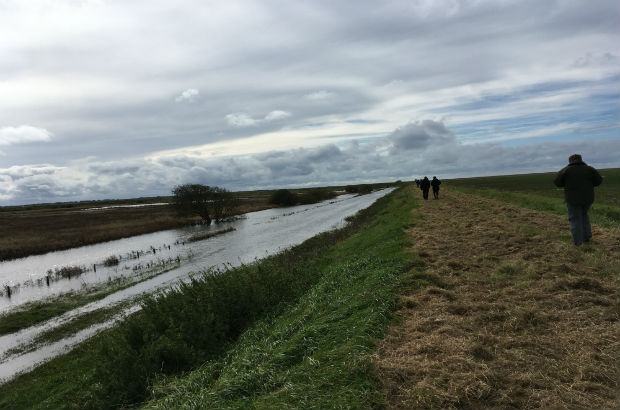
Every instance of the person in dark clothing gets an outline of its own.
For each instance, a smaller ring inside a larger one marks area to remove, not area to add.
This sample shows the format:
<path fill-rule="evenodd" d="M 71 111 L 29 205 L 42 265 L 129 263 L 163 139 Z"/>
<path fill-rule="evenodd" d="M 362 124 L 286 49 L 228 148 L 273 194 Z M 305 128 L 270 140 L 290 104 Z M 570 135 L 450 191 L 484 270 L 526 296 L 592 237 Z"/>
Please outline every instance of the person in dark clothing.
<path fill-rule="evenodd" d="M 434 176 L 433 175 L 433 179 L 430 183 L 432 187 L 434 198 L 434 199 L 438 199 L 439 193 L 439 186 L 441 183 L 441 181 L 436 178 L 438 177 Z"/>
<path fill-rule="evenodd" d="M 417 188 L 420 188 L 420 181 L 419 179 L 415 179 L 415 181 Z"/>
<path fill-rule="evenodd" d="M 594 200 L 594 187 L 599 186 L 602 182 L 602 178 L 597 170 L 583 162 L 580 154 L 574 154 L 569 157 L 569 164 L 557 173 L 554 183 L 556 186 L 564 188 L 565 201 L 567 208 L 571 234 L 575 245 L 579 246 L 583 243 L 589 241 L 592 236 L 591 227 L 588 215 L 588 211 Z"/>
<path fill-rule="evenodd" d="M 422 189 L 423 194 L 423 198 L 426 200 L 428 199 L 428 195 L 429 191 L 431 185 L 429 179 L 425 176 L 423 180 L 421 181 L 420 186 L 421 191 Z"/>

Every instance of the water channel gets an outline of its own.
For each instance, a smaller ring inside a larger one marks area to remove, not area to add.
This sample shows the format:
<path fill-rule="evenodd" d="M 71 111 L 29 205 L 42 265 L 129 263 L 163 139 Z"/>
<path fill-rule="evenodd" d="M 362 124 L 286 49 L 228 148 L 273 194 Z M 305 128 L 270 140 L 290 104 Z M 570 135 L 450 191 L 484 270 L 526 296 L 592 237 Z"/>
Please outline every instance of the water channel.
<path fill-rule="evenodd" d="M 77 344 L 101 330 L 113 325 L 118 318 L 98 324 L 57 342 L 27 350 L 27 353 L 10 353 L 21 346 L 26 346 L 39 335 L 65 323 L 86 312 L 115 305 L 143 294 L 153 292 L 187 279 L 193 274 L 213 268 L 224 268 L 249 263 L 298 244 L 322 232 L 344 226 L 346 218 L 367 207 L 392 190 L 387 189 L 360 196 L 342 195 L 334 199 L 316 204 L 273 209 L 250 213 L 234 221 L 164 231 L 56 252 L 28 257 L 0 263 L 0 286 L 5 290 L 0 299 L 0 314 L 17 309 L 25 303 L 39 300 L 73 291 L 81 291 L 120 279 L 136 283 L 104 298 L 42 323 L 12 334 L 0 336 L 0 381 L 10 379 L 15 375 L 67 351 Z M 71 277 L 55 274 L 65 267 L 77 267 L 84 271 Z M 192 236 L 224 231 L 228 231 L 200 241 L 189 241 Z M 114 255 L 119 261 L 118 265 L 104 266 L 103 261 Z M 140 309 L 135 304 L 118 316 Z M 11 288 L 9 298 L 6 288 Z"/>

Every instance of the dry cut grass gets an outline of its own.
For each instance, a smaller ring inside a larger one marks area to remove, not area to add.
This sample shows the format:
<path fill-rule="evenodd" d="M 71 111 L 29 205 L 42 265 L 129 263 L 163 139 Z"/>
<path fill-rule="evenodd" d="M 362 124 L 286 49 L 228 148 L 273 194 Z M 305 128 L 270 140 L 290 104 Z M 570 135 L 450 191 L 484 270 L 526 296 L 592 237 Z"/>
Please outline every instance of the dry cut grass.
<path fill-rule="evenodd" d="M 437 408 L 599 409 L 620 407 L 620 369 L 619 264 L 620 244 L 618 231 L 594 227 L 594 242 L 576 249 L 569 239 L 568 221 L 564 218 L 451 191 L 443 191 L 441 200 L 420 201 L 420 222 L 409 230 L 415 249 L 426 263 L 423 276 L 435 285 L 420 289 L 403 289 L 398 323 L 392 326 L 386 339 L 381 343 L 374 362 L 389 408 L 398 409 Z"/>

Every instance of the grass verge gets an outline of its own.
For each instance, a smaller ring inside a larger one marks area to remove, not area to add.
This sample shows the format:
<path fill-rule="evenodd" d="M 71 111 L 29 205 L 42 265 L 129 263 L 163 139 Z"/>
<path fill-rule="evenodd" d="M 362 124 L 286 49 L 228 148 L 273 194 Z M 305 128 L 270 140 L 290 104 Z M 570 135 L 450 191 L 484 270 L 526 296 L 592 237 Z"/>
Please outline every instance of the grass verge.
<path fill-rule="evenodd" d="M 121 326 L 87 342 L 69 354 L 58 358 L 0 387 L 0 408 L 99 408 L 134 407 L 147 399 L 149 407 L 275 407 L 298 408 L 339 407 L 376 407 L 382 401 L 372 373 L 366 370 L 374 343 L 383 333 L 396 302 L 395 295 L 401 273 L 415 266 L 414 256 L 404 250 L 411 245 L 403 232 L 412 222 L 412 190 L 398 190 L 361 212 L 348 227 L 316 237 L 293 249 L 252 265 L 204 277 L 165 294 L 145 301 L 143 311 L 132 316 Z M 175 388 L 187 385 L 184 394 L 174 394 Z M 205 384 L 212 393 L 205 395 Z M 202 380 L 191 385 L 190 380 Z"/>

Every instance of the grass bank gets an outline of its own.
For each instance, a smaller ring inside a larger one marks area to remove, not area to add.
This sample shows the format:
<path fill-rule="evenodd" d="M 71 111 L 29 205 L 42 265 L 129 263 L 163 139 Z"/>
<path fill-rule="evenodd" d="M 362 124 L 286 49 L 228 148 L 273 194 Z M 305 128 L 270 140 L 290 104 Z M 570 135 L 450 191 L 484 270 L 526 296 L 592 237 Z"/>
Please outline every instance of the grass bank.
<path fill-rule="evenodd" d="M 566 215 L 563 189 L 555 187 L 553 183 L 556 173 L 543 173 L 539 174 L 499 176 L 446 180 L 444 186 L 462 192 L 517 205 L 526 208 L 550 213 L 558 215 Z M 599 171 L 604 180 L 600 186 L 595 188 L 595 201 L 589 213 L 592 223 L 609 228 L 618 228 L 620 224 L 620 205 L 617 200 L 620 196 L 620 169 L 607 169 Z"/>
<path fill-rule="evenodd" d="M 175 408 L 188 407 L 278 407 L 291 408 L 378 407 L 382 399 L 372 372 L 368 371 L 374 344 L 383 334 L 396 303 L 395 294 L 402 281 L 402 274 L 416 267 L 416 258 L 405 250 L 411 245 L 403 232 L 412 222 L 413 195 L 410 190 L 398 190 L 359 213 L 346 228 L 320 235 L 297 247 L 252 265 L 205 276 L 165 294 L 145 300 L 143 310 L 129 318 L 120 326 L 90 340 L 67 355 L 58 358 L 0 387 L 0 408 L 109 408 L 138 406 Z M 408 280 L 416 287 L 428 283 L 413 274 Z"/>

